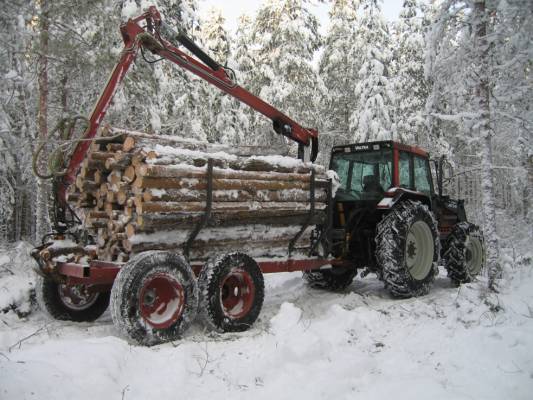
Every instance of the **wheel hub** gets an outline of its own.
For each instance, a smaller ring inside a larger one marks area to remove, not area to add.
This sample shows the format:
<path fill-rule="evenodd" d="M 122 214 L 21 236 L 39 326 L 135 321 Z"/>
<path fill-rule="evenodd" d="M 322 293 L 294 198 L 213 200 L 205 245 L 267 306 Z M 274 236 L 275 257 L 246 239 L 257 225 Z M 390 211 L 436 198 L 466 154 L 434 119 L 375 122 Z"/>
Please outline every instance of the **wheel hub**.
<path fill-rule="evenodd" d="M 405 252 L 405 261 L 410 274 L 415 280 L 422 280 L 426 278 L 431 271 L 434 254 L 434 247 L 433 236 L 429 227 L 424 221 L 416 221 L 410 228 L 407 236 Z"/>
<path fill-rule="evenodd" d="M 142 287 L 139 299 L 140 307 L 139 307 L 141 316 L 148 324 L 157 329 L 164 329 L 169 327 L 179 320 L 183 312 L 185 304 L 185 293 L 183 287 L 173 276 L 163 273 L 158 273 L 149 277 L 144 283 Z"/>
<path fill-rule="evenodd" d="M 466 241 L 465 246 L 465 254 L 466 266 L 469 272 L 472 276 L 476 276 L 481 270 L 483 263 L 483 246 L 481 242 L 477 237 L 473 237 L 469 236 Z"/>
<path fill-rule="evenodd" d="M 68 308 L 79 311 L 87 309 L 93 305 L 97 301 L 99 294 L 98 292 L 93 292 L 85 285 L 67 286 L 69 285 L 60 284 L 58 287 L 59 296 L 63 304 Z"/>
<path fill-rule="evenodd" d="M 220 302 L 222 305 L 222 310 L 225 316 L 234 319 L 240 318 L 246 315 L 251 309 L 255 295 L 255 287 L 252 278 L 248 272 L 242 269 L 234 269 L 223 278 L 220 287 Z"/>

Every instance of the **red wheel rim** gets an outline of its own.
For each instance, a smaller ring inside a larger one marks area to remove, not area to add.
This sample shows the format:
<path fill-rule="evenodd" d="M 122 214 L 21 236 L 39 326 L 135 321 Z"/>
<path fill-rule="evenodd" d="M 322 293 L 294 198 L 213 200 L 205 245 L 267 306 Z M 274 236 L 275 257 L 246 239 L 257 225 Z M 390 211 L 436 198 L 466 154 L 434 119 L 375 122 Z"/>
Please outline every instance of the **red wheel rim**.
<path fill-rule="evenodd" d="M 85 285 L 79 285 L 71 286 L 60 284 L 58 287 L 58 292 L 61 300 L 64 305 L 68 308 L 74 310 L 84 310 L 90 307 L 95 303 L 100 293 L 92 291 Z"/>
<path fill-rule="evenodd" d="M 185 304 L 185 298 L 183 286 L 171 275 L 164 273 L 158 273 L 149 277 L 144 283 L 141 290 L 139 299 L 141 316 L 151 326 L 158 329 L 164 329 L 169 327 L 175 323 L 181 316 L 183 312 Z"/>
<path fill-rule="evenodd" d="M 234 269 L 227 274 L 220 285 L 220 301 L 224 315 L 232 319 L 239 319 L 246 315 L 252 307 L 255 295 L 255 286 L 252 277 L 248 272 L 241 269 Z"/>

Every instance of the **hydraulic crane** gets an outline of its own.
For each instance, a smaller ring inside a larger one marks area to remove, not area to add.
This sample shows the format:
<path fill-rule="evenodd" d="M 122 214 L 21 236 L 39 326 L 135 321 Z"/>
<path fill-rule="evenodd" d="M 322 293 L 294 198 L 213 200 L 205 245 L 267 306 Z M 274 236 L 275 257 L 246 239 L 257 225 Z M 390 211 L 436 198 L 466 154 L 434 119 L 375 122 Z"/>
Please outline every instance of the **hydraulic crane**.
<path fill-rule="evenodd" d="M 164 22 L 155 6 L 151 6 L 147 11 L 121 25 L 120 29 L 124 43 L 124 48 L 118 61 L 88 120 L 87 127 L 82 137 L 71 156 L 65 171 L 56 183 L 56 200 L 60 208 L 66 206 L 65 196 L 67 187 L 75 181 L 76 174 L 105 115 L 117 88 L 124 78 L 135 59 L 139 51 L 145 49 L 162 58 L 170 61 L 187 70 L 254 109 L 272 120 L 274 131 L 298 143 L 298 157 L 304 159 L 304 147 L 311 145 L 310 160 L 315 161 L 318 151 L 318 133 L 316 129 L 305 128 L 274 107 L 237 84 L 234 75 L 231 70 L 224 67 L 214 60 L 194 43 L 181 28 L 175 31 Z M 189 55 L 171 43 L 175 40 L 196 57 Z M 59 215 L 64 214 L 63 210 L 59 210 Z"/>

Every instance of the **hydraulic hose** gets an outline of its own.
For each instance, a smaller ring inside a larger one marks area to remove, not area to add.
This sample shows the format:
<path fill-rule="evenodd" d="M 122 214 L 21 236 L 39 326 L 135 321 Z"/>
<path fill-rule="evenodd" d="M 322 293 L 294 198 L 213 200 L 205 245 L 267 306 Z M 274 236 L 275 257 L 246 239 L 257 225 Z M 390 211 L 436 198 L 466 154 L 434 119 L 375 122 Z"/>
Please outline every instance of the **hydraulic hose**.
<path fill-rule="evenodd" d="M 67 144 L 71 143 L 71 137 L 78 121 L 83 121 L 85 125 L 83 131 L 87 129 L 89 122 L 87 118 L 77 114 L 76 116 L 68 117 L 61 119 L 51 132 L 48 138 L 39 143 L 32 157 L 32 168 L 35 175 L 42 180 L 47 180 L 62 176 L 66 174 L 65 161 L 65 148 Z M 47 164 L 47 173 L 41 173 L 38 168 L 38 162 L 40 155 L 48 141 L 56 132 L 58 132 L 60 141 L 64 141 L 49 156 Z M 76 144 L 81 140 L 82 139 L 77 139 Z"/>

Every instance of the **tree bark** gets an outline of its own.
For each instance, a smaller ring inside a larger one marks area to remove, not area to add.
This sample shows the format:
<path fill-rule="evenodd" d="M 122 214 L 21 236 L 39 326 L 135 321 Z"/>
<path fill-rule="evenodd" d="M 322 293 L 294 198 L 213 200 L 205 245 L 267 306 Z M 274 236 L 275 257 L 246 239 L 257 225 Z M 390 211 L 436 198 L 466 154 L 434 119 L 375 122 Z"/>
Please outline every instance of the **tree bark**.
<path fill-rule="evenodd" d="M 38 122 L 39 141 L 46 140 L 48 135 L 47 116 L 48 118 L 48 59 L 49 37 L 49 29 L 48 0 L 42 0 L 40 4 L 41 6 L 41 12 L 39 16 L 39 55 L 37 60 L 38 76 L 38 91 L 39 95 L 38 112 Z M 49 227 L 48 208 L 48 185 L 44 181 L 37 179 L 36 225 L 36 233 L 39 238 L 47 232 Z M 39 168 L 44 171 L 47 167 L 46 162 L 41 157 Z"/>
<path fill-rule="evenodd" d="M 485 0 L 474 0 L 474 8 L 473 12 L 475 40 L 474 48 L 476 52 L 476 75 L 478 79 L 475 96 L 476 105 L 480 115 L 480 120 L 476 126 L 478 136 L 481 140 L 481 153 L 482 205 L 484 221 L 484 232 L 486 240 L 487 266 L 489 281 L 489 288 L 497 291 L 496 282 L 502 276 L 502 267 L 499 260 L 499 246 L 496 226 L 497 226 L 495 206 L 494 181 L 492 145 L 492 118 L 490 105 L 489 76 L 489 52 L 490 48 L 487 39 L 487 24 L 489 20 Z"/>

